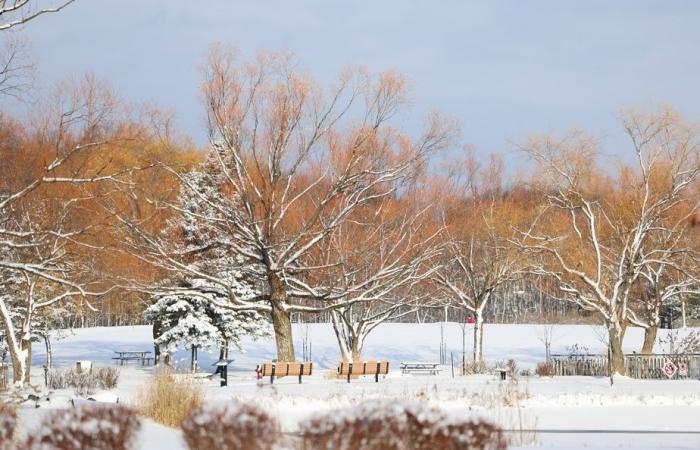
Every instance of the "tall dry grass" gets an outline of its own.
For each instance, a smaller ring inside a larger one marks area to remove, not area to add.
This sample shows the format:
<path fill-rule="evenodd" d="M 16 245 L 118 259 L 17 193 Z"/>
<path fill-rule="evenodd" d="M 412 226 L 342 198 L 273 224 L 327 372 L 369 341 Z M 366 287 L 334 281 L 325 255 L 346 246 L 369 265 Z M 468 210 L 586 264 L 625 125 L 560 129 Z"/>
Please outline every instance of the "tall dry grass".
<path fill-rule="evenodd" d="M 201 407 L 203 403 L 203 392 L 201 386 L 192 380 L 177 377 L 171 370 L 161 369 L 156 371 L 154 375 L 145 387 L 141 390 L 137 406 L 138 411 L 143 415 L 157 422 L 166 426 L 179 428 L 182 422 L 192 411 Z"/>

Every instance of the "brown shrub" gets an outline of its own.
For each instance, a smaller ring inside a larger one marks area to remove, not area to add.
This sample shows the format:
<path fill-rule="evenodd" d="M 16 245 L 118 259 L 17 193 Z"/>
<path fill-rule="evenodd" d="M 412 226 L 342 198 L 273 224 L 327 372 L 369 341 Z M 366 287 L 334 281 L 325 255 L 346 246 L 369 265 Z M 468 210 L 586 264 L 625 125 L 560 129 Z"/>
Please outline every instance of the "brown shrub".
<path fill-rule="evenodd" d="M 182 428 L 185 440 L 191 450 L 236 450 L 240 449 L 253 450 L 266 450 L 273 449 L 280 440 L 280 427 L 277 419 L 269 415 L 256 406 L 239 402 L 231 404 L 206 406 L 192 412 L 182 423 Z"/>
<path fill-rule="evenodd" d="M 97 368 L 93 368 L 93 373 L 99 382 L 100 387 L 103 389 L 109 390 L 113 389 L 117 386 L 119 378 L 120 373 L 118 368 L 112 367 L 99 367 Z"/>
<path fill-rule="evenodd" d="M 506 443 L 499 428 L 484 421 L 463 421 L 452 419 L 439 409 L 428 407 L 416 402 L 372 401 L 355 407 L 316 416 L 300 424 L 304 450 L 350 450 L 354 449 L 373 450 L 430 450 L 434 449 L 455 450 L 500 450 L 506 448 Z"/>
<path fill-rule="evenodd" d="M 16 408 L 12 405 L 0 401 L 0 450 L 10 450 L 13 446 L 15 436 L 15 432 L 17 424 L 17 419 Z"/>
<path fill-rule="evenodd" d="M 202 406 L 203 398 L 201 387 L 190 380 L 178 379 L 169 369 L 159 369 L 141 392 L 137 406 L 141 413 L 157 422 L 170 427 L 179 427 L 183 420 L 194 410 Z"/>
<path fill-rule="evenodd" d="M 84 449 L 99 450 L 126 450 L 134 447 L 136 435 L 140 427 L 140 421 L 135 412 L 121 405 L 86 405 L 67 410 L 55 411 L 46 417 L 38 429 L 29 436 L 24 447 L 28 450 L 80 450 Z"/>
<path fill-rule="evenodd" d="M 550 362 L 541 362 L 543 363 L 538 363 L 536 367 L 535 372 L 538 376 L 543 376 L 552 377 L 555 375 L 555 371 L 554 364 Z"/>

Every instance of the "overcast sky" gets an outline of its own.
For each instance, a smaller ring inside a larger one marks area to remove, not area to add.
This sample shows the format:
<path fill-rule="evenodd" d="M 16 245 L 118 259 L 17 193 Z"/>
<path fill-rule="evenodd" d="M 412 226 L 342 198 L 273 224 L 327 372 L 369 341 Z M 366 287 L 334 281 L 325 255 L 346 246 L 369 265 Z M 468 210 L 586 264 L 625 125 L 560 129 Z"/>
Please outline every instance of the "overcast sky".
<path fill-rule="evenodd" d="M 126 99 L 147 100 L 176 110 L 179 125 L 200 142 L 204 141 L 203 115 L 198 96 L 199 75 L 197 67 L 210 43 L 218 41 L 234 45 L 249 55 L 260 49 L 292 49 L 304 67 L 322 81 L 329 81 L 346 65 L 359 64 L 373 69 L 396 68 L 410 79 L 415 106 L 405 121 L 408 127 L 430 110 L 437 109 L 456 116 L 463 125 L 464 142 L 474 145 L 482 152 L 509 150 L 511 141 L 518 141 L 532 133 L 553 132 L 579 127 L 608 138 L 609 151 L 623 151 L 616 116 L 621 107 L 670 103 L 693 120 L 700 120 L 700 1 L 480 1 L 369 1 L 113 0 L 79 0 L 61 13 L 40 18 L 23 30 L 32 42 L 43 85 L 87 71 L 109 80 Z"/>

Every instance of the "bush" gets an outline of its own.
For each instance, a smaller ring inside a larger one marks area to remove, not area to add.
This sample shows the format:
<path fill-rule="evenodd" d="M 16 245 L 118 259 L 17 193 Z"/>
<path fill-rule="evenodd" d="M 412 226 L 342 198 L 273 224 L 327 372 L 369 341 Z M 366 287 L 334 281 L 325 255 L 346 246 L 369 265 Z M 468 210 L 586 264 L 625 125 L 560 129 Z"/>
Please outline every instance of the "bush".
<path fill-rule="evenodd" d="M 236 450 L 240 449 L 255 450 L 266 450 L 273 449 L 280 439 L 280 427 L 277 419 L 269 415 L 256 406 L 237 402 L 233 404 L 208 406 L 193 411 L 182 423 L 182 428 L 185 440 L 190 450 Z"/>
<path fill-rule="evenodd" d="M 138 407 L 141 413 L 157 422 L 170 427 L 179 427 L 185 418 L 194 410 L 202 406 L 202 399 L 203 395 L 200 387 L 191 381 L 183 380 L 178 380 L 171 370 L 159 369 L 141 392 Z"/>
<path fill-rule="evenodd" d="M 555 371 L 554 364 L 550 362 L 545 362 L 541 363 L 538 363 L 536 367 L 535 372 L 538 376 L 545 377 L 543 376 L 552 377 L 555 375 Z"/>
<path fill-rule="evenodd" d="M 510 358 L 507 362 L 506 367 L 507 373 L 510 379 L 516 381 L 519 373 L 516 361 Z"/>
<path fill-rule="evenodd" d="M 81 406 L 68 410 L 55 411 L 46 417 L 39 428 L 28 438 L 24 448 L 31 450 L 80 450 L 84 449 L 99 450 L 126 450 L 133 447 L 137 433 L 140 427 L 140 422 L 135 412 L 123 406 L 117 405 L 101 406 Z"/>
<path fill-rule="evenodd" d="M 108 390 L 113 389 L 117 386 L 119 378 L 120 373 L 118 368 L 113 367 L 102 367 L 93 369 L 93 374 L 97 379 L 101 388 Z"/>
<path fill-rule="evenodd" d="M 61 389 L 74 388 L 76 395 L 83 396 L 94 394 L 98 388 L 107 390 L 115 388 L 117 384 L 119 376 L 119 369 L 110 367 L 104 367 L 100 368 L 93 368 L 92 371 L 78 371 L 74 368 L 66 369 L 53 369 L 48 372 L 47 380 L 49 389 Z"/>
<path fill-rule="evenodd" d="M 17 421 L 16 408 L 12 405 L 7 404 L 0 401 L 0 450 L 10 450 L 13 446 Z"/>
<path fill-rule="evenodd" d="M 372 401 L 344 410 L 319 415 L 300 424 L 304 448 L 310 450 L 348 450 L 361 448 L 368 450 L 430 450 L 434 449 L 457 450 L 500 450 L 506 448 L 506 443 L 499 428 L 484 421 L 461 421 L 452 419 L 439 409 L 428 407 L 416 402 Z"/>

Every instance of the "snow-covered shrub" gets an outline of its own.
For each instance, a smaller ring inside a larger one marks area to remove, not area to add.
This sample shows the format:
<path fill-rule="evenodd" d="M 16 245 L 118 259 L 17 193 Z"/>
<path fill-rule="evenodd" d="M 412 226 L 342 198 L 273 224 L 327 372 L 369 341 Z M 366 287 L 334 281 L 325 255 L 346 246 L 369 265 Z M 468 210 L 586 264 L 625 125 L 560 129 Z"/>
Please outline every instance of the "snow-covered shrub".
<path fill-rule="evenodd" d="M 348 450 L 361 448 L 367 450 L 430 450 L 434 449 L 457 450 L 500 450 L 506 448 L 506 442 L 499 427 L 483 421 L 467 421 L 451 418 L 441 410 L 417 402 L 391 401 L 368 401 L 356 407 L 334 411 L 313 417 L 301 423 L 300 430 L 305 450 Z"/>
<path fill-rule="evenodd" d="M 59 369 L 50 369 L 47 374 L 47 385 L 49 389 L 54 390 L 61 389 L 65 389 L 69 387 L 67 383 L 66 376 L 66 371 Z"/>
<path fill-rule="evenodd" d="M 268 450 L 273 449 L 280 439 L 280 426 L 276 418 L 268 414 L 257 406 L 245 403 L 236 402 L 231 404 L 217 405 L 208 405 L 194 411 L 183 421 L 181 426 L 185 440 L 191 450 L 236 450 L 240 449 L 253 450 Z"/>
<path fill-rule="evenodd" d="M 543 377 L 553 377 L 555 374 L 555 368 L 553 362 L 542 362 L 537 364 L 535 371 L 536 375 Z"/>
<path fill-rule="evenodd" d="M 485 363 L 481 362 L 468 361 L 464 365 L 463 371 L 465 375 L 482 374 L 486 372 L 486 368 Z"/>
<path fill-rule="evenodd" d="M 99 386 L 99 381 L 95 375 L 91 372 L 79 372 L 76 370 L 72 369 L 65 372 L 66 381 L 67 385 L 73 388 L 76 395 L 82 397 L 94 394 L 97 390 Z"/>
<path fill-rule="evenodd" d="M 17 423 L 17 419 L 16 408 L 12 405 L 0 401 L 0 450 L 10 450 L 13 446 L 13 445 Z"/>
<path fill-rule="evenodd" d="M 107 390 L 115 388 L 117 384 L 119 376 L 119 369 L 111 367 L 101 367 L 99 368 L 94 368 L 90 371 L 78 371 L 74 368 L 66 369 L 55 369 L 49 370 L 47 378 L 48 386 L 51 390 L 61 389 L 74 388 L 76 395 L 83 396 L 94 394 L 98 388 Z"/>
<path fill-rule="evenodd" d="M 30 434 L 24 447 L 28 450 L 127 450 L 133 448 L 136 436 L 140 426 L 140 421 L 135 412 L 121 405 L 111 405 L 107 406 L 97 405 L 86 405 L 67 410 L 58 410 L 46 416 L 41 425 Z"/>
<path fill-rule="evenodd" d="M 93 374 L 97 379 L 101 388 L 107 390 L 114 389 L 117 385 L 119 378 L 120 373 L 118 368 L 113 367 L 101 367 L 97 368 L 93 368 Z"/>
<path fill-rule="evenodd" d="M 157 422 L 170 427 L 178 427 L 191 411 L 201 407 L 203 400 L 203 394 L 200 386 L 187 379 L 179 379 L 169 369 L 159 369 L 140 393 L 138 407 L 141 413 Z"/>

